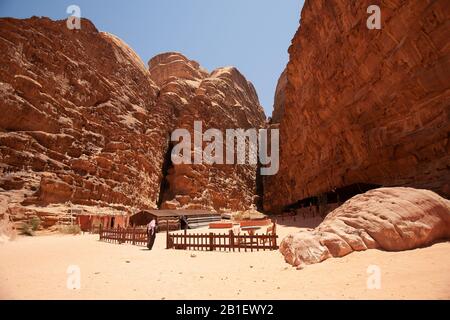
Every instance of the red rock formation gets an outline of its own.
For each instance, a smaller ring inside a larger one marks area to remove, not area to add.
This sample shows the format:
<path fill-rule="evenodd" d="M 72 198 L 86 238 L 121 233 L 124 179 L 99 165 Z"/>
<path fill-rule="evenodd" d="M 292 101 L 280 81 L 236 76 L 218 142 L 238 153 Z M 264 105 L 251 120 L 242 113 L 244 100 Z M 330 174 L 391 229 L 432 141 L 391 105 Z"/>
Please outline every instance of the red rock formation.
<path fill-rule="evenodd" d="M 450 197 L 450 111 L 449 107 L 450 91 L 450 29 L 447 24 L 450 17 L 450 2 L 445 0 L 429 1 L 364 1 L 319 0 L 306 1 L 302 12 L 301 25 L 292 42 L 287 73 L 285 112 L 280 125 L 281 161 L 278 174 L 265 180 L 265 210 L 278 211 L 297 201 L 357 183 L 368 183 L 386 186 L 409 186 L 433 190 L 446 197 Z M 368 30 L 366 25 L 368 5 L 380 3 L 382 18 L 382 30 Z"/>
<path fill-rule="evenodd" d="M 379 188 L 354 197 L 330 213 L 316 229 L 298 232 L 285 238 L 280 245 L 280 250 L 287 262 L 295 266 L 301 267 L 306 264 L 311 264 L 320 262 L 331 257 L 342 257 L 354 251 L 359 251 L 377 248 L 390 251 L 398 251 L 412 249 L 428 245 L 439 239 L 450 239 L 450 202 L 431 191 L 397 187 L 399 188 Z"/>
<path fill-rule="evenodd" d="M 166 83 L 179 80 L 190 80 L 197 81 L 204 78 L 208 75 L 207 71 L 200 67 L 199 63 L 189 59 L 179 53 L 173 52 L 168 52 L 157 55 L 149 61 L 149 70 L 152 79 L 158 86 L 163 87 Z"/>
<path fill-rule="evenodd" d="M 162 175 L 161 169 L 166 147 L 167 128 L 163 125 L 169 121 L 164 110 L 159 110 L 156 101 L 158 88 L 151 79 L 143 63 L 126 44 L 114 36 L 97 31 L 90 21 L 82 20 L 82 30 L 67 30 L 64 21 L 55 22 L 45 18 L 33 18 L 24 20 L 0 19 L 0 48 L 1 52 L 0 91 L 2 102 L 2 116 L 0 120 L 0 161 L 4 172 L 16 172 L 22 170 L 44 173 L 33 197 L 26 200 L 26 204 L 35 203 L 45 204 L 71 201 L 75 203 L 93 205 L 104 205 L 115 203 L 145 208 L 156 207 Z"/>
<path fill-rule="evenodd" d="M 191 205 L 215 208 L 248 208 L 255 198 L 255 168 L 246 167 L 238 168 L 172 168 L 167 179 L 169 190 L 164 190 L 164 167 L 169 149 L 168 137 L 173 129 L 185 126 L 191 128 L 193 120 L 203 120 L 205 124 L 219 128 L 230 127 L 260 127 L 264 122 L 264 115 L 253 86 L 234 68 L 221 68 L 209 74 L 195 62 L 175 53 L 163 54 L 151 59 L 148 70 L 132 49 L 115 36 L 97 30 L 90 21 L 83 19 L 81 30 L 68 30 L 64 21 L 55 21 L 45 18 L 22 19 L 0 19 L 0 96 L 1 100 L 0 139 L 0 215 L 5 209 L 16 219 L 25 219 L 37 214 L 50 226 L 58 213 L 66 213 L 72 204 L 90 212 L 89 206 L 104 211 L 109 208 L 130 212 L 136 209 L 157 208 L 162 200 L 161 189 L 167 204 L 175 202 L 184 207 Z M 190 182 L 193 187 L 185 188 Z"/>
<path fill-rule="evenodd" d="M 173 128 L 186 128 L 193 138 L 194 121 L 202 121 L 203 131 L 212 128 L 220 129 L 225 135 L 225 129 L 240 128 L 260 128 L 264 126 L 265 118 L 263 110 L 259 103 L 255 89 L 236 68 L 219 68 L 209 74 L 196 63 L 177 53 L 166 53 L 153 58 L 149 63 L 149 68 L 152 79 L 162 86 L 161 91 L 160 103 L 173 110 L 175 119 Z M 166 188 L 162 198 L 162 208 L 203 208 L 221 210 L 242 210 L 248 208 L 257 201 L 256 192 L 256 166 L 248 165 L 187 165 L 183 164 L 170 167 L 168 171 Z"/>
<path fill-rule="evenodd" d="M 285 95 L 287 83 L 287 69 L 285 69 L 280 76 L 280 77 L 277 84 L 276 89 L 274 100 L 274 104 L 271 123 L 280 123 L 282 118 L 283 118 L 285 106 Z"/>

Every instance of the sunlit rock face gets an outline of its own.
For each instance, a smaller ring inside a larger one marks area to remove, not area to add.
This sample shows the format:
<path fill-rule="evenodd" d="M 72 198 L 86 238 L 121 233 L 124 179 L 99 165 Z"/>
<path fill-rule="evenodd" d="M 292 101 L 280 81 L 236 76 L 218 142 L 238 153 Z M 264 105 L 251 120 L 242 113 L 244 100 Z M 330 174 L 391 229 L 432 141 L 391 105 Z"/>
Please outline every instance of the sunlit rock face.
<path fill-rule="evenodd" d="M 98 31 L 89 20 L 81 20 L 81 30 L 68 30 L 65 21 L 55 21 L 45 18 L 22 19 L 0 19 L 0 95 L 1 99 L 0 142 L 1 186 L 15 177 L 32 191 L 21 203 L 27 205 L 71 202 L 76 204 L 105 206 L 113 204 L 145 208 L 156 208 L 162 176 L 161 168 L 167 147 L 167 124 L 170 118 L 166 110 L 161 110 L 156 102 L 159 89 L 151 79 L 145 64 L 138 57 L 124 42 L 112 35 Z"/>
<path fill-rule="evenodd" d="M 279 211 L 297 201 L 357 183 L 366 183 L 384 186 L 409 186 L 433 190 L 446 197 L 450 197 L 450 110 L 449 106 L 450 92 L 450 29 L 448 25 L 450 10 L 450 1 L 381 1 L 381 30 L 369 30 L 366 25 L 368 6 L 375 3 L 370 1 L 320 0 L 306 2 L 302 12 L 301 25 L 292 41 L 285 93 L 284 113 L 280 122 L 281 160 L 280 170 L 276 176 L 265 179 L 264 194 L 264 208 L 269 211 Z"/>
<path fill-rule="evenodd" d="M 179 80 L 190 80 L 197 81 L 206 77 L 208 73 L 205 69 L 201 68 L 198 62 L 189 59 L 180 53 L 174 52 L 168 52 L 157 55 L 148 62 L 149 70 L 152 79 L 158 86 L 162 86 L 169 82 Z"/>
<path fill-rule="evenodd" d="M 287 83 L 287 70 L 285 69 L 280 76 L 280 77 L 277 83 L 274 100 L 274 104 L 271 122 L 275 124 L 279 123 L 283 117 L 285 105 L 285 95 Z"/>
<path fill-rule="evenodd" d="M 60 215 L 69 212 L 72 207 L 95 213 L 113 210 L 130 213 L 140 209 L 164 207 L 247 208 L 256 201 L 256 167 L 212 166 L 170 167 L 170 134 L 175 128 L 186 127 L 192 130 L 194 120 L 203 121 L 204 128 L 258 128 L 264 125 L 265 117 L 253 86 L 234 68 L 221 68 L 209 73 L 197 63 L 177 53 L 164 53 L 153 58 L 147 67 L 130 47 L 113 35 L 98 31 L 89 20 L 81 19 L 81 30 L 68 30 L 65 21 L 53 21 L 47 18 L 16 19 L 2 18 L 0 22 L 0 105 L 2 114 L 0 121 L 0 215 L 7 212 L 19 219 L 26 219 L 35 214 L 45 220 L 44 225 L 54 224 Z"/>
<path fill-rule="evenodd" d="M 225 138 L 226 129 L 240 128 L 245 129 L 253 128 L 258 129 L 265 126 L 265 116 L 253 85 L 234 67 L 219 68 L 209 73 L 196 62 L 188 59 L 179 53 L 165 53 L 150 59 L 149 68 L 152 79 L 161 86 L 161 92 L 158 104 L 163 104 L 165 109 L 173 110 L 173 116 L 174 120 L 171 129 L 186 129 L 191 133 L 192 151 L 192 161 L 194 152 L 194 121 L 201 121 L 203 133 L 209 129 L 219 129 Z M 229 210 L 242 210 L 257 204 L 257 167 L 253 165 L 235 165 L 182 164 L 168 166 L 161 201 L 161 207 L 173 209 L 179 208 L 188 209 L 200 208 L 224 211 Z M 207 143 L 202 143 L 203 150 Z"/>

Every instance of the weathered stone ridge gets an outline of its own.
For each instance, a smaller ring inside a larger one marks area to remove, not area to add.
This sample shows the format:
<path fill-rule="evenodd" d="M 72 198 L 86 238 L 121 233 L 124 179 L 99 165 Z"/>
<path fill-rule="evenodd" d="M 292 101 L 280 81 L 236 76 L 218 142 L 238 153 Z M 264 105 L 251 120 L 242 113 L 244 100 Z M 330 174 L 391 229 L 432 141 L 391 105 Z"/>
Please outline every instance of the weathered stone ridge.
<path fill-rule="evenodd" d="M 194 121 L 202 121 L 203 132 L 209 129 L 219 129 L 224 135 L 226 129 L 240 128 L 245 129 L 254 128 L 258 129 L 265 125 L 265 116 L 253 86 L 235 67 L 223 67 L 208 73 L 194 61 L 190 60 L 178 53 L 167 53 L 155 57 L 149 63 L 150 73 L 155 82 L 163 84 L 159 102 L 164 104 L 174 112 L 173 128 L 184 128 L 191 132 L 193 153 Z M 168 168 L 164 191 L 161 200 L 161 207 L 174 209 L 178 208 L 189 209 L 198 208 L 220 210 L 242 210 L 256 204 L 258 200 L 256 186 L 257 167 L 252 165 L 234 165 L 180 164 Z"/>
<path fill-rule="evenodd" d="M 287 69 L 285 69 L 280 76 L 279 80 L 278 80 L 275 93 L 273 110 L 271 119 L 271 123 L 276 124 L 276 123 L 280 123 L 282 119 L 284 114 L 285 102 L 286 97 L 285 97 L 287 82 Z"/>
<path fill-rule="evenodd" d="M 22 171 L 39 173 L 34 194 L 24 200 L 24 204 L 74 203 L 90 205 L 118 204 L 146 208 L 156 207 L 162 175 L 161 169 L 167 143 L 167 130 L 164 125 L 169 119 L 163 110 L 158 110 L 156 100 L 159 89 L 151 79 L 144 64 L 124 42 L 112 35 L 97 31 L 90 21 L 82 19 L 82 30 L 68 30 L 64 21 L 52 21 L 46 18 L 33 18 L 25 20 L 0 19 L 0 46 L 1 54 L 0 83 L 1 108 L 0 129 L 0 161 L 2 169 L 2 180 Z"/>
<path fill-rule="evenodd" d="M 168 53 L 163 53 L 156 56 L 151 59 L 148 64 L 152 80 L 159 86 L 163 86 L 168 82 L 179 80 L 200 80 L 206 77 L 208 73 L 205 69 L 201 68 L 198 62 L 189 59 L 180 53 L 174 52 L 166 52 Z"/>
<path fill-rule="evenodd" d="M 280 123 L 281 162 L 278 174 L 265 180 L 265 210 L 278 211 L 297 201 L 357 183 L 367 183 L 385 186 L 409 186 L 433 190 L 446 197 L 450 197 L 450 107 L 450 55 L 448 22 L 450 17 L 450 2 L 445 0 L 430 1 L 364 1 L 319 0 L 305 2 L 301 18 L 301 25 L 292 42 L 288 67 L 284 114 Z M 366 25 L 368 5 L 377 4 L 381 7 L 382 30 L 368 30 Z"/>

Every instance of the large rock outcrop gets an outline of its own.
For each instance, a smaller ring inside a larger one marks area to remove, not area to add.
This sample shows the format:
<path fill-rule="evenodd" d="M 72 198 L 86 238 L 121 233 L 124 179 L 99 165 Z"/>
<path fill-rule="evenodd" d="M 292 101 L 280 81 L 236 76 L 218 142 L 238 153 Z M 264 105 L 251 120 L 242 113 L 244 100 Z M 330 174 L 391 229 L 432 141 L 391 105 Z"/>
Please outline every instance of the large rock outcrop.
<path fill-rule="evenodd" d="M 398 188 L 381 188 L 372 190 L 354 197 L 330 213 L 316 229 L 302 231 L 284 238 L 280 246 L 280 250 L 288 263 L 300 267 L 304 265 L 318 263 L 331 257 L 342 257 L 354 251 L 359 251 L 377 248 L 390 251 L 396 251 L 412 249 L 428 245 L 438 240 L 445 239 L 450 239 L 450 201 L 443 198 L 431 191 L 418 189 L 397 187 Z"/>
<path fill-rule="evenodd" d="M 180 53 L 174 52 L 168 52 L 157 55 L 148 62 L 149 70 L 152 79 L 158 86 L 163 87 L 168 83 L 175 82 L 175 83 L 179 80 L 185 80 L 198 81 L 208 76 L 208 72 L 200 66 L 198 62 L 189 59 Z"/>
<path fill-rule="evenodd" d="M 114 36 L 97 30 L 89 20 L 82 19 L 82 30 L 68 30 L 65 21 L 52 21 L 46 18 L 33 18 L 25 20 L 0 19 L 0 91 L 2 115 L 0 119 L 0 163 L 2 171 L 0 185 L 4 190 L 19 189 L 24 183 L 35 182 L 30 188 L 35 191 L 23 201 L 23 205 L 72 202 L 77 204 L 106 206 L 112 204 L 155 209 L 159 195 L 163 161 L 167 146 L 167 133 L 168 114 L 155 103 L 159 89 L 151 79 L 145 65 L 126 44 Z M 27 179 L 24 171 L 34 178 Z"/>
<path fill-rule="evenodd" d="M 14 218 L 36 215 L 54 223 L 55 215 L 69 212 L 71 207 L 92 208 L 88 213 L 112 210 L 132 212 L 138 209 L 157 208 L 164 202 L 177 201 L 182 206 L 196 205 L 210 208 L 229 207 L 249 208 L 255 199 L 256 170 L 246 167 L 235 169 L 195 168 L 171 168 L 167 161 L 170 154 L 169 136 L 172 130 L 184 126 L 192 128 L 194 120 L 204 121 L 204 125 L 218 128 L 233 127 L 262 127 L 265 117 L 253 87 L 235 68 L 221 68 L 210 74 L 196 63 L 177 53 L 166 53 L 151 59 L 148 69 L 130 47 L 113 35 L 98 31 L 89 20 L 83 19 L 81 30 L 68 30 L 66 22 L 34 17 L 24 20 L 5 18 L 0 19 L 0 111 L 0 217 L 6 209 Z"/>
<path fill-rule="evenodd" d="M 181 128 L 187 129 L 190 133 L 192 138 L 192 156 L 194 152 L 194 121 L 202 121 L 202 132 L 211 129 L 219 129 L 225 138 L 226 129 L 239 129 L 260 128 L 265 125 L 265 116 L 253 85 L 234 67 L 219 68 L 209 73 L 196 62 L 188 59 L 178 53 L 167 53 L 154 57 L 149 63 L 149 68 L 152 79 L 161 86 L 160 102 L 173 110 L 174 117 L 172 129 Z M 243 210 L 257 204 L 257 167 L 253 165 L 233 165 L 182 164 L 168 166 L 164 190 L 161 200 L 161 207 L 173 209 L 179 208 L 188 209 L 199 208 L 221 210 Z"/>
<path fill-rule="evenodd" d="M 445 0 L 429 1 L 378 1 L 310 0 L 305 2 L 301 18 L 301 25 L 292 42 L 288 66 L 284 113 L 280 125 L 280 170 L 276 176 L 265 179 L 264 194 L 265 210 L 276 212 L 298 201 L 359 183 L 387 186 L 407 186 L 433 190 L 446 197 L 450 197 L 450 104 L 450 30 L 448 23 L 450 16 L 450 2 Z M 368 5 L 380 4 L 382 21 L 381 30 L 369 30 L 366 26 Z"/>
<path fill-rule="evenodd" d="M 273 110 L 271 119 L 271 123 L 276 124 L 276 123 L 280 123 L 282 118 L 283 118 L 285 106 L 285 102 L 286 96 L 285 97 L 287 82 L 287 69 L 285 69 L 280 76 L 279 80 L 278 80 L 275 93 Z"/>

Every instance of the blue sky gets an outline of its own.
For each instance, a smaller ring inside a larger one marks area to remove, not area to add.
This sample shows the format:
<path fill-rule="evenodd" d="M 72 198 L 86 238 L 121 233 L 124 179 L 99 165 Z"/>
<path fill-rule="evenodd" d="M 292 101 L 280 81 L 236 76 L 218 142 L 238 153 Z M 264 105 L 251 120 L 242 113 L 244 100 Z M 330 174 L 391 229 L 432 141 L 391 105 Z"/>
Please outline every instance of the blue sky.
<path fill-rule="evenodd" d="M 222 66 L 236 66 L 256 87 L 261 103 L 264 107 L 267 115 L 271 114 L 276 83 L 288 60 L 288 48 L 292 38 L 298 27 L 303 0 L 130 0 L 126 1 L 112 0 L 42 0 L 38 1 L 20 0 L 0 0 L 0 17 L 26 18 L 32 16 L 47 16 L 53 19 L 62 19 L 67 17 L 66 8 L 73 4 L 80 6 L 82 16 L 93 21 L 99 30 L 110 32 L 120 37 L 138 53 L 145 63 L 156 54 L 168 51 L 177 51 L 198 62 L 209 71 Z"/>

